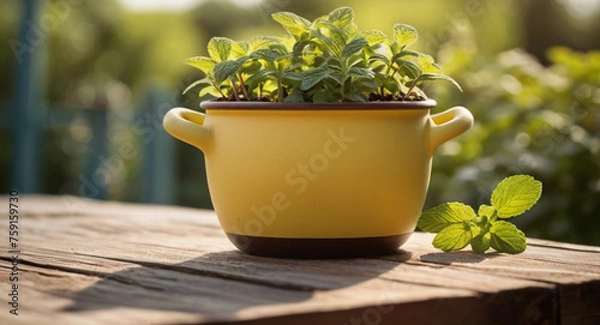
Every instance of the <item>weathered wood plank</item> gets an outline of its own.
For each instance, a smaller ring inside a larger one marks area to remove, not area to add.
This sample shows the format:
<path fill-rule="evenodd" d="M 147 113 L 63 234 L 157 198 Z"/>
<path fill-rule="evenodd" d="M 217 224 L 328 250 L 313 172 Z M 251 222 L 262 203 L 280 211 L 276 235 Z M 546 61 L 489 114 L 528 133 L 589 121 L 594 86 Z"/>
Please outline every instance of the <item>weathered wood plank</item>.
<path fill-rule="evenodd" d="M 36 320 L 51 315 L 65 324 L 80 323 L 82 315 L 99 322 L 164 324 L 175 323 L 235 321 L 250 324 L 296 324 L 330 320 L 335 324 L 351 323 L 353 317 L 367 322 L 381 319 L 380 324 L 397 324 L 399 320 L 453 323 L 564 323 L 583 324 L 600 321 L 599 308 L 600 256 L 595 247 L 532 240 L 526 253 L 516 256 L 500 254 L 440 253 L 431 247 L 431 234 L 415 234 L 397 254 L 380 258 L 316 261 L 262 258 L 238 253 L 226 240 L 212 212 L 182 208 L 100 202 L 62 197 L 25 196 L 22 200 L 22 266 L 25 291 L 32 295 L 22 313 L 31 316 L 26 323 L 37 324 Z M 6 278 L 9 257 L 4 252 L 0 256 L 0 277 Z M 0 231 L 4 232 L 6 225 L 1 224 Z"/>
<path fill-rule="evenodd" d="M 427 316 L 429 303 L 437 306 L 436 317 L 442 319 L 452 316 L 446 323 L 490 323 L 509 324 L 527 320 L 521 323 L 538 323 L 552 316 L 547 306 L 552 306 L 552 294 L 545 290 L 528 289 L 516 294 L 509 292 L 501 299 L 496 295 L 484 297 L 457 294 L 456 290 L 436 290 L 436 297 L 428 297 L 427 289 L 392 283 L 376 283 L 376 279 L 338 290 L 318 291 L 302 291 L 278 289 L 161 269 L 131 268 L 117 275 L 112 274 L 98 280 L 90 276 L 25 265 L 23 277 L 32 282 L 31 287 L 25 282 L 25 291 L 33 290 L 39 295 L 46 295 L 46 299 L 34 301 L 36 310 L 23 309 L 20 314 L 29 321 L 28 315 L 38 316 L 42 314 L 54 320 L 56 315 L 64 324 L 77 323 L 83 314 L 93 319 L 110 320 L 114 324 L 126 324 L 138 321 L 148 324 L 177 323 L 190 321 L 201 322 L 253 319 L 268 317 L 286 324 L 293 320 L 300 325 L 330 312 L 342 323 L 348 323 L 352 318 L 381 319 L 383 324 L 397 324 L 399 319 L 422 319 L 424 324 L 432 320 Z M 63 300 L 58 309 L 55 299 L 71 298 L 75 303 Z M 109 319 L 117 306 L 119 319 Z M 515 299 L 526 301 L 518 306 L 513 303 Z M 517 306 L 520 313 L 506 312 Z M 415 293 L 419 293 L 424 300 L 416 299 Z M 71 296 L 73 291 L 77 292 L 76 297 Z M 84 289 L 81 284 L 88 284 Z M 49 307 L 46 302 L 53 302 Z M 164 315 L 155 312 L 160 310 Z M 412 294 L 406 295 L 407 290 Z"/>
<path fill-rule="evenodd" d="M 528 245 L 538 246 L 543 247 L 557 248 L 566 250 L 571 251 L 594 252 L 600 253 L 600 247 L 581 245 L 578 244 L 564 243 L 554 241 L 544 240 L 540 239 L 528 238 Z"/>
<path fill-rule="evenodd" d="M 100 278 L 43 268 L 30 267 L 25 265 L 22 270 L 22 276 L 20 282 L 22 304 L 19 311 L 19 316 L 15 317 L 4 312 L 0 313 L 0 323 L 5 324 L 61 324 L 65 325 L 92 324 L 143 324 L 150 320 L 155 324 L 168 324 L 172 322 L 189 323 L 203 320 L 201 316 L 182 312 L 173 312 L 167 313 L 161 310 L 146 309 L 142 312 L 138 309 L 128 308 L 124 306 L 120 306 L 105 310 L 101 304 L 95 304 L 93 309 L 77 312 L 68 312 L 68 308 L 73 305 L 73 297 L 68 293 L 91 288 L 101 280 Z M 134 286 L 128 287 L 118 283 L 111 284 L 112 280 L 108 279 L 105 288 L 113 287 L 110 297 L 118 300 L 121 292 L 128 289 L 133 293 L 140 292 Z M 91 295 L 88 299 L 82 301 L 82 303 L 92 303 L 95 296 Z M 2 261 L 0 261 L 0 275 L 4 276 L 3 272 Z"/>
<path fill-rule="evenodd" d="M 428 234 L 416 234 L 403 248 L 413 253 L 413 257 L 408 263 L 448 265 L 455 267 L 478 270 L 514 278 L 520 278 L 551 283 L 564 284 L 585 282 L 597 278 L 600 273 L 600 268 L 597 264 L 600 259 L 600 253 L 567 252 L 559 249 L 530 246 L 523 254 L 515 255 L 499 254 L 495 253 L 477 254 L 467 251 L 451 252 L 445 253 L 438 251 L 432 251 L 430 246 L 434 235 Z M 394 256 L 383 258 L 395 260 Z"/>

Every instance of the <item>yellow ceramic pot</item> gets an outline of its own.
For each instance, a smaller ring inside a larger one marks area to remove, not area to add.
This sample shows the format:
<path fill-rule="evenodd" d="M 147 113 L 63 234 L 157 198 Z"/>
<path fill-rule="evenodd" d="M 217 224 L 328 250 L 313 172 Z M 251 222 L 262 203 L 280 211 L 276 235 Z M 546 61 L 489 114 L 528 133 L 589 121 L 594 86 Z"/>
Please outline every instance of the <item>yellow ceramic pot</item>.
<path fill-rule="evenodd" d="M 438 146 L 468 130 L 473 124 L 472 114 L 464 107 L 455 107 L 435 115 L 430 115 L 430 109 L 436 105 L 434 100 L 421 102 L 290 104 L 209 101 L 201 104 L 207 115 L 183 108 L 174 108 L 165 115 L 164 128 L 173 136 L 202 150 L 206 156 L 206 167 L 211 198 L 221 225 L 230 239 L 239 249 L 253 254 L 298 257 L 331 257 L 382 254 L 397 250 L 414 230 L 424 202 L 429 182 L 433 152 Z"/>

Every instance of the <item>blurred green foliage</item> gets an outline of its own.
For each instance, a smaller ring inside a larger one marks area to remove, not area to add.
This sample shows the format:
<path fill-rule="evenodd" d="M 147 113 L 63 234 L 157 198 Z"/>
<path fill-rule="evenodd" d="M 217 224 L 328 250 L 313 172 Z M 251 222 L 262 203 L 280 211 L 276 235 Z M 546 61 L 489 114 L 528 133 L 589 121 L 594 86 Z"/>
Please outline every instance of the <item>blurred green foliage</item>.
<path fill-rule="evenodd" d="M 242 8 L 225 1 L 208 1 L 188 12 L 137 13 L 126 11 L 117 0 L 75 1 L 69 13 L 45 36 L 44 72 L 40 76 L 45 92 L 43 114 L 55 126 L 45 134 L 43 166 L 45 193 L 76 193 L 77 178 L 81 173 L 91 135 L 81 109 L 96 106 L 102 97 L 109 101 L 112 112 L 111 136 L 115 142 L 137 137 L 128 122 L 137 114 L 149 85 L 162 85 L 172 92 L 170 105 L 198 107 L 197 94 L 179 96 L 185 86 L 203 75 L 181 63 L 188 57 L 207 54 L 204 49 L 209 37 L 224 36 L 238 40 L 258 35 L 284 36 L 284 32 L 270 19 L 271 12 L 291 11 L 312 19 L 337 7 L 347 5 L 355 8 L 357 25 L 364 29 L 380 29 L 390 36 L 393 23 L 405 23 L 415 26 L 421 33 L 416 49 L 433 54 L 446 73 L 459 81 L 465 90 L 462 94 L 446 84 L 432 85 L 424 90 L 439 103 L 434 112 L 456 105 L 466 106 L 474 113 L 477 122 L 473 130 L 440 148 L 434 158 L 432 179 L 426 208 L 448 201 L 460 201 L 477 206 L 485 201 L 500 180 L 512 174 L 530 174 L 544 183 L 544 193 L 538 205 L 515 222 L 529 236 L 600 245 L 600 56 L 598 52 L 582 53 L 600 47 L 600 17 L 598 12 L 565 5 L 575 0 L 543 0 L 509 1 L 498 0 L 422 1 L 394 0 L 359 1 L 355 0 L 267 0 L 253 8 Z M 202 154 L 196 149 L 178 142 L 176 204 L 210 208 Z M 1 46 L 0 52 L 0 145 L 4 149 L 9 146 L 7 110 L 15 91 L 14 82 L 17 64 L 10 46 Z M 137 200 L 140 188 L 139 157 L 128 162 L 127 173 L 111 188 L 110 199 Z M 0 4 L 0 43 L 7 44 L 16 37 L 20 21 L 20 0 L 2 0 Z M 0 156 L 0 186 L 4 190 L 8 188 L 10 152 L 2 149 Z M 44 12 L 49 12 L 61 1 L 49 0 Z M 547 49 L 557 45 L 567 46 L 580 52 L 563 48 Z M 573 16 L 573 11 L 584 12 L 587 16 Z M 529 50 L 535 57 L 516 47 Z"/>
<path fill-rule="evenodd" d="M 464 47 L 449 44 L 442 49 L 461 63 L 452 74 L 462 83 L 465 91 L 461 99 L 442 88 L 435 97 L 439 107 L 444 108 L 458 103 L 469 108 L 475 116 L 476 124 L 473 130 L 442 147 L 435 156 L 431 187 L 427 206 L 431 206 L 447 201 L 464 201 L 476 206 L 489 203 L 483 200 L 504 177 L 516 174 L 530 174 L 544 183 L 544 193 L 538 205 L 516 222 L 529 236 L 558 239 L 566 241 L 600 244 L 600 126 L 600 51 L 581 53 L 559 47 L 548 50 L 549 67 L 542 66 L 537 59 L 519 49 L 500 53 L 494 61 L 484 64 L 476 63 L 477 51 L 464 52 Z"/>

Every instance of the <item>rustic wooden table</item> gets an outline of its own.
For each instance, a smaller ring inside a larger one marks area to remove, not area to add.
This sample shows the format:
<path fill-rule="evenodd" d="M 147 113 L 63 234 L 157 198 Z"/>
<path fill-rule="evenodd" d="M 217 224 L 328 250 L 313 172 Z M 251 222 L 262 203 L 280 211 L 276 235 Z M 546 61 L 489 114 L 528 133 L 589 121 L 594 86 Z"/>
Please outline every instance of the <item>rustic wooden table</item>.
<path fill-rule="evenodd" d="M 10 314 L 10 273 L 14 271 L 12 258 L 6 247 L 0 255 L 1 303 L 0 324 L 207 324 L 220 323 L 243 324 L 586 324 L 600 324 L 600 248 L 529 239 L 526 253 L 515 256 L 491 253 L 483 255 L 469 252 L 441 253 L 431 246 L 432 235 L 417 233 L 396 254 L 377 258 L 329 260 L 296 260 L 253 257 L 236 251 L 223 234 L 212 211 L 185 208 L 90 201 L 69 197 L 21 196 L 19 209 L 18 316 Z M 0 230 L 7 248 L 8 211 L 4 208 Z"/>

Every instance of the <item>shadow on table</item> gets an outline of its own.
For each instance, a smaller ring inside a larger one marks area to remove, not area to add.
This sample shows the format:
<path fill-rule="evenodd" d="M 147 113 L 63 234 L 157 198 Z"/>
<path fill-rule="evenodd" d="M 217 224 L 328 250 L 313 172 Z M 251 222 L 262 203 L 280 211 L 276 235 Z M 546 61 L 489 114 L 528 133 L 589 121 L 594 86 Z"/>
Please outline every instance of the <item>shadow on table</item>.
<path fill-rule="evenodd" d="M 421 261 L 426 262 L 446 265 L 450 265 L 454 263 L 465 263 L 472 264 L 479 263 L 485 260 L 501 256 L 501 254 L 497 253 L 477 253 L 466 251 L 458 251 L 456 252 L 450 252 L 430 253 L 422 255 L 419 257 Z"/>
<path fill-rule="evenodd" d="M 211 253 L 177 264 L 169 264 L 121 259 L 114 260 L 138 264 L 142 266 L 102 275 L 103 279 L 91 286 L 79 292 L 56 292 L 57 295 L 68 296 L 75 301 L 64 311 L 78 311 L 108 309 L 123 306 L 142 309 L 193 313 L 208 316 L 224 316 L 254 306 L 291 303 L 299 302 L 310 299 L 316 290 L 331 290 L 353 286 L 377 277 L 391 270 L 400 263 L 410 259 L 411 253 L 399 249 L 396 254 L 390 255 L 395 261 L 376 259 L 298 260 L 257 257 L 234 251 Z"/>

